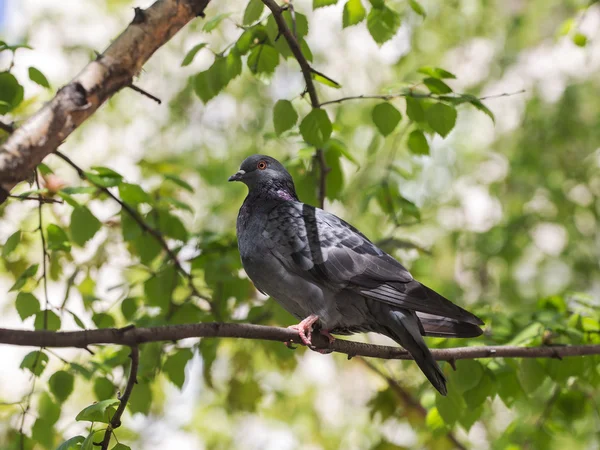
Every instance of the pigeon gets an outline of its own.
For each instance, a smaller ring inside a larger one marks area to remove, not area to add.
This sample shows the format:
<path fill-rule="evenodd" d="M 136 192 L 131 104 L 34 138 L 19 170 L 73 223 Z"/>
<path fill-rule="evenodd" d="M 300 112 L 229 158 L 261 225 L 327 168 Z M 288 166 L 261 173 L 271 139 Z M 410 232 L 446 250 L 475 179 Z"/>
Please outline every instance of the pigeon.
<path fill-rule="evenodd" d="M 238 172 L 230 177 L 228 181 L 240 181 L 247 185 L 249 192 L 240 209 L 236 227 L 239 251 L 244 269 L 258 290 L 279 302 L 281 306 L 301 322 L 291 327 L 297 331 L 304 344 L 311 346 L 313 327 L 333 342 L 332 334 L 345 335 L 363 332 L 375 332 L 390 337 L 408 351 L 432 385 L 443 395 L 447 394 L 446 379 L 424 341 L 423 336 L 451 337 L 475 337 L 482 334 L 483 321 L 414 279 L 407 269 L 391 256 L 379 248 L 357 229 L 333 214 L 301 202 L 296 193 L 292 177 L 282 164 L 275 159 L 265 155 L 252 155 L 244 160 Z"/>

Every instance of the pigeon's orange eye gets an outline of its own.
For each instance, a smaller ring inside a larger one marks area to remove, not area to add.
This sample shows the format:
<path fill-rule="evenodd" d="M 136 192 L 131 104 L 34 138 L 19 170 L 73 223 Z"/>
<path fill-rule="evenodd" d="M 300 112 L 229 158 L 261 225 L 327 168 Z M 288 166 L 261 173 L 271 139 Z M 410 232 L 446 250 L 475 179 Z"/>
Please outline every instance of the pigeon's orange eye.
<path fill-rule="evenodd" d="M 267 163 L 264 161 L 262 160 L 257 163 L 257 168 L 260 170 L 265 170 L 267 167 Z"/>

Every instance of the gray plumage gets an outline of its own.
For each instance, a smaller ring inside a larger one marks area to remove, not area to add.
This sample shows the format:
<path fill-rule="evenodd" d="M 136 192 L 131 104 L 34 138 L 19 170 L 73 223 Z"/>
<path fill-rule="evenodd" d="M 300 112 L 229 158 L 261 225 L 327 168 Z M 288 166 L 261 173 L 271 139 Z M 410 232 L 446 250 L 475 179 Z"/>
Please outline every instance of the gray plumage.
<path fill-rule="evenodd" d="M 300 321 L 311 315 L 319 316 L 318 327 L 334 334 L 349 334 L 357 332 L 377 332 L 392 338 L 410 352 L 425 375 L 441 394 L 446 395 L 446 380 L 421 336 L 462 337 L 474 337 L 481 334 L 481 320 L 420 283 L 396 260 L 380 249 L 355 228 L 333 214 L 300 202 L 296 194 L 292 178 L 279 161 L 264 155 L 252 155 L 243 162 L 238 173 L 230 177 L 229 181 L 242 181 L 248 186 L 249 192 L 239 212 L 237 223 L 238 246 L 244 268 L 257 288 L 272 297 Z"/>

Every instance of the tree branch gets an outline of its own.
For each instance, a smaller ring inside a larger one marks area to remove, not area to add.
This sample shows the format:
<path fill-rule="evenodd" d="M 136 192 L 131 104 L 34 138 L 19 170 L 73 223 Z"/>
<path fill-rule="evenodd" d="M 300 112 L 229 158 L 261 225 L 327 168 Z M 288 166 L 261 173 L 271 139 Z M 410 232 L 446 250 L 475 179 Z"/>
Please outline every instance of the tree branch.
<path fill-rule="evenodd" d="M 296 331 L 286 328 L 250 324 L 232 323 L 216 323 L 212 322 L 139 328 L 131 326 L 119 329 L 111 328 L 64 332 L 38 330 L 34 331 L 0 328 L 0 344 L 40 347 L 66 347 L 85 348 L 90 345 L 109 344 L 132 346 L 148 342 L 175 341 L 187 338 L 211 337 L 226 338 L 234 338 L 301 343 Z M 600 345 L 568 345 L 562 346 L 521 347 L 517 346 L 480 346 L 437 349 L 431 350 L 435 360 L 452 361 L 464 359 L 499 358 L 558 358 L 600 354 Z M 329 349 L 336 352 L 346 354 L 350 357 L 359 356 L 408 360 L 413 359 L 408 352 L 398 347 L 375 345 L 345 340 L 337 339 L 330 345 L 326 337 L 316 333 L 313 336 L 314 349 Z"/>
<path fill-rule="evenodd" d="M 146 10 L 137 9 L 134 20 L 97 59 L 91 62 L 72 80 L 58 91 L 55 97 L 14 131 L 0 148 L 0 203 L 6 199 L 8 193 L 17 183 L 26 179 L 33 168 L 42 161 L 45 156 L 51 153 L 84 121 L 94 113 L 105 101 L 122 88 L 130 86 L 134 77 L 139 73 L 143 65 L 157 49 L 166 43 L 170 38 L 195 17 L 202 14 L 210 0 L 158 0 Z"/>
<path fill-rule="evenodd" d="M 137 346 L 131 346 L 131 365 L 130 372 L 126 387 L 124 392 L 120 399 L 120 403 L 108 426 L 107 426 L 101 448 L 103 450 L 108 450 L 108 445 L 109 445 L 113 430 L 121 426 L 121 417 L 125 410 L 128 401 L 131 395 L 134 386 L 137 382 L 137 375 L 139 363 L 139 350 Z"/>
<path fill-rule="evenodd" d="M 76 170 L 79 176 L 97 188 L 102 191 L 120 205 L 123 210 L 137 223 L 142 230 L 150 234 L 160 245 L 164 249 L 168 256 L 172 261 L 177 271 L 186 278 L 188 284 L 193 295 L 206 301 L 212 306 L 211 299 L 203 295 L 198 291 L 193 282 L 193 275 L 185 270 L 179 261 L 178 257 L 175 253 L 169 246 L 161 232 L 146 223 L 136 210 L 113 194 L 108 188 L 95 183 L 86 176 L 85 171 L 68 157 L 57 150 L 53 153 L 60 158 Z"/>
<path fill-rule="evenodd" d="M 13 133 L 15 129 L 13 125 L 11 124 L 6 123 L 2 121 L 0 121 L 0 129 L 8 133 L 9 134 Z"/>
<path fill-rule="evenodd" d="M 274 0 L 262 0 L 265 5 L 270 9 L 277 24 L 280 33 L 286 40 L 295 58 L 299 63 L 306 85 L 306 91 L 309 95 L 312 108 L 320 108 L 321 105 L 318 98 L 314 82 L 311 76 L 313 72 L 320 73 L 312 69 L 308 61 L 302 52 L 299 44 L 294 34 L 288 26 L 283 16 L 283 11 L 286 9 L 279 6 Z M 317 148 L 315 154 L 315 158 L 319 167 L 319 206 L 323 208 L 326 195 L 326 178 L 330 169 L 327 165 L 322 148 Z"/>

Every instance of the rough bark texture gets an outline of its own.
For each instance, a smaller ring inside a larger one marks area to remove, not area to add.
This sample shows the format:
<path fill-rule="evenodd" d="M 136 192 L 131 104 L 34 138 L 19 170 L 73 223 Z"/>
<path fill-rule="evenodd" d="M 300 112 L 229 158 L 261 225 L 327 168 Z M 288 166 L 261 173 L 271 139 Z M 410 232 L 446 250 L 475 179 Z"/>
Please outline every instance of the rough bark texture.
<path fill-rule="evenodd" d="M 210 0 L 159 0 L 146 10 L 136 8 L 133 21 L 96 60 L 91 62 L 72 80 L 58 91 L 54 98 L 12 133 L 0 149 L 0 203 L 6 199 L 10 190 L 19 182 L 25 180 L 31 172 L 46 156 L 54 151 L 80 124 L 93 114 L 105 101 L 122 88 L 131 85 L 133 79 L 140 71 L 143 65 L 157 49 L 166 43 L 170 38 L 195 17 L 202 14 Z"/>

